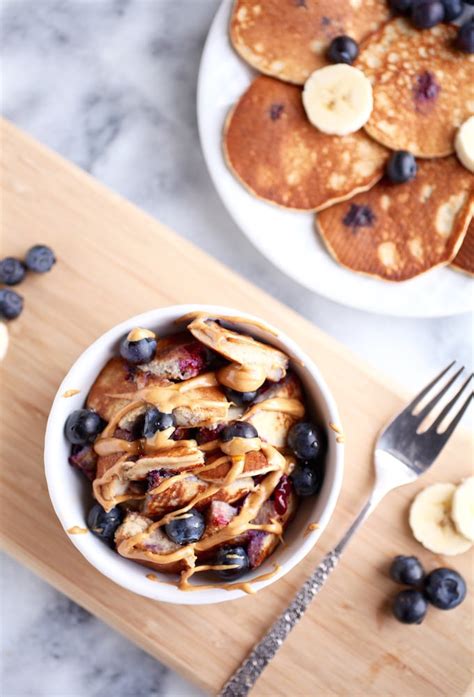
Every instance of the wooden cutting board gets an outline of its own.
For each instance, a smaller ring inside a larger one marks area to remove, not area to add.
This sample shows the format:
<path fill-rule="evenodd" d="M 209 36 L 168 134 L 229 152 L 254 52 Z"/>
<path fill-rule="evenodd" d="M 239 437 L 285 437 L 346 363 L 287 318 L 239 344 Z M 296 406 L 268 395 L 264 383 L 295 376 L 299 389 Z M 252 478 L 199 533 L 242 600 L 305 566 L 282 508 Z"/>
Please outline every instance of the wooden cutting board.
<path fill-rule="evenodd" d="M 26 298 L 23 316 L 9 325 L 12 345 L 2 367 L 1 411 L 2 420 L 1 511 L 4 548 L 49 582 L 159 659 L 211 693 L 216 693 L 324 554 L 335 543 L 361 505 L 372 483 L 371 448 L 379 428 L 402 404 L 403 398 L 389 384 L 314 326 L 113 193 L 6 122 L 1 126 L 2 192 L 2 254 L 21 256 L 32 243 L 43 242 L 53 246 L 59 260 L 50 275 L 29 276 L 20 289 Z M 259 314 L 292 336 L 319 364 L 339 404 L 347 440 L 345 481 L 335 515 L 314 552 L 286 577 L 256 596 L 214 606 L 196 607 L 160 604 L 129 593 L 103 577 L 81 557 L 59 525 L 49 502 L 43 471 L 43 437 L 49 407 L 63 375 L 82 350 L 107 328 L 131 315 L 158 306 L 183 302 L 216 302 Z M 468 600 L 452 613 L 432 609 L 422 626 L 402 626 L 392 619 L 386 605 L 397 589 L 385 573 L 391 557 L 398 553 L 418 553 L 429 569 L 449 563 L 469 578 L 472 571 L 472 552 L 453 559 L 437 557 L 424 551 L 411 537 L 407 523 L 407 508 L 414 494 L 430 481 L 457 480 L 468 473 L 473 441 L 459 431 L 425 480 L 388 495 L 347 551 L 338 569 L 256 687 L 253 695 L 339 695 L 423 695 L 468 695 L 471 680 L 472 578 Z"/>

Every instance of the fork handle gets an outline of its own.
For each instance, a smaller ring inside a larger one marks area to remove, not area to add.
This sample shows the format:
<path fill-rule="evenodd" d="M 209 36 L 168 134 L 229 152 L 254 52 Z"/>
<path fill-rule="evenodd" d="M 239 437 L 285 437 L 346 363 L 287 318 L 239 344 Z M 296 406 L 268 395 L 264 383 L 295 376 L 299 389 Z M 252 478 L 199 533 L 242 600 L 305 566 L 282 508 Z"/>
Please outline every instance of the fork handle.
<path fill-rule="evenodd" d="M 263 671 L 276 654 L 293 628 L 300 620 L 316 595 L 321 591 L 327 579 L 336 566 L 341 556 L 343 550 L 355 532 L 366 519 L 381 498 L 373 494 L 335 548 L 326 554 L 311 576 L 302 586 L 286 609 L 276 620 L 264 636 L 256 645 L 219 693 L 219 697 L 245 697 L 255 684 Z"/>

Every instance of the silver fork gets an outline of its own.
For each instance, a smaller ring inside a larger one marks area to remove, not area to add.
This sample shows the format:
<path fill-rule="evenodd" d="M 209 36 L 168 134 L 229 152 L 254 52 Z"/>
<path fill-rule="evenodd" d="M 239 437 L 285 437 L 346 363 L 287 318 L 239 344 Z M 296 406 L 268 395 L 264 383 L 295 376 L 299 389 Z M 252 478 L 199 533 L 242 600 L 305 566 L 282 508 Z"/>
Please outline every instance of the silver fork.
<path fill-rule="evenodd" d="M 454 361 L 415 397 L 385 428 L 379 436 L 375 446 L 374 456 L 376 477 L 371 495 L 354 521 L 335 548 L 325 556 L 312 575 L 303 585 L 287 608 L 274 623 L 222 689 L 219 697 L 242 697 L 248 694 L 265 668 L 275 655 L 293 628 L 302 617 L 313 599 L 321 590 L 330 574 L 336 566 L 344 549 L 356 531 L 367 518 L 384 496 L 393 489 L 413 481 L 431 466 L 451 436 L 474 396 L 472 391 L 443 431 L 438 430 L 459 400 L 472 377 L 472 373 L 450 401 L 445 406 L 426 431 L 419 433 L 418 429 L 432 411 L 436 407 L 465 368 L 460 368 L 423 408 L 415 414 L 416 408 L 421 402 L 453 367 Z"/>

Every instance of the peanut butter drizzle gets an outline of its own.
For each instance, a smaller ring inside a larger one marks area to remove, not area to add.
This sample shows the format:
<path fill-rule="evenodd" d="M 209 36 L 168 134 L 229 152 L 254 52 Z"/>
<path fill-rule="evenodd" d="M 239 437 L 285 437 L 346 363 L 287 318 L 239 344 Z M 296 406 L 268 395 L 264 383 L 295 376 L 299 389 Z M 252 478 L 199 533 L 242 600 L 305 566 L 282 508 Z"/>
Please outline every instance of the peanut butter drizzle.
<path fill-rule="evenodd" d="M 258 390 L 263 384 L 266 378 L 266 372 L 260 365 L 241 365 L 236 363 L 233 363 L 218 370 L 216 375 L 220 383 L 239 392 L 249 392 Z"/>
<path fill-rule="evenodd" d="M 260 582 L 270 579 L 278 573 L 281 567 L 275 562 L 273 571 L 260 575 L 248 581 L 229 583 L 231 584 L 217 583 L 194 586 L 189 583 L 189 579 L 196 573 L 211 570 L 215 571 L 220 570 L 235 568 L 235 565 L 201 565 L 187 570 L 183 572 L 177 585 L 180 590 L 185 591 L 200 591 L 205 590 L 220 589 L 228 591 L 235 590 L 241 590 L 249 594 L 253 594 L 257 592 L 251 585 Z"/>
<path fill-rule="evenodd" d="M 287 466 L 285 458 L 272 446 L 264 445 L 269 455 L 267 459 L 276 461 L 283 466 L 267 475 L 263 481 L 248 495 L 239 513 L 225 528 L 206 538 L 184 546 L 171 552 L 159 553 L 133 549 L 156 529 L 165 525 L 173 519 L 187 512 L 203 499 L 209 497 L 220 490 L 222 486 L 211 486 L 205 491 L 195 496 L 193 500 L 180 509 L 170 512 L 157 521 L 151 524 L 147 530 L 122 541 L 118 548 L 119 553 L 129 557 L 164 564 L 169 564 L 177 561 L 186 560 L 190 569 L 194 567 L 196 556 L 195 552 L 201 552 L 226 542 L 250 530 L 260 530 L 281 536 L 284 527 L 277 520 L 267 524 L 254 524 L 250 522 L 256 517 L 263 503 L 269 498 Z"/>
<path fill-rule="evenodd" d="M 86 534 L 90 531 L 86 528 L 85 528 L 78 526 L 74 526 L 70 528 L 69 527 L 66 532 L 71 535 L 77 535 Z"/>
<path fill-rule="evenodd" d="M 67 389 L 62 395 L 63 398 L 69 398 L 74 396 L 80 393 L 80 390 L 78 389 Z"/>
<path fill-rule="evenodd" d="M 146 575 L 146 578 L 151 581 L 155 582 L 159 582 L 159 581 L 158 577 L 154 574 L 152 573 L 150 573 Z"/>
<path fill-rule="evenodd" d="M 338 434 L 342 434 L 342 429 L 337 425 L 331 422 L 330 421 L 329 426 L 334 432 Z"/>
<path fill-rule="evenodd" d="M 278 332 L 267 325 L 257 320 L 236 316 L 230 316 L 222 315 L 210 316 L 203 312 L 196 311 L 187 314 L 179 318 L 175 323 L 182 323 L 198 319 L 219 319 L 237 324 L 245 324 L 249 326 L 253 326 L 271 335 L 276 337 L 278 336 Z"/>
<path fill-rule="evenodd" d="M 301 401 L 297 399 L 286 398 L 282 397 L 276 397 L 259 402 L 255 404 L 242 416 L 242 420 L 248 421 L 251 417 L 260 411 L 275 411 L 289 414 L 296 419 L 303 417 L 305 412 L 304 407 Z"/>
<path fill-rule="evenodd" d="M 136 342 L 146 338 L 155 339 L 157 335 L 153 331 L 139 327 L 136 327 L 131 330 L 127 336 L 127 340 L 131 342 Z"/>
<path fill-rule="evenodd" d="M 129 393 L 111 393 L 106 396 L 116 399 L 129 399 L 133 401 L 117 413 L 122 415 L 116 420 L 117 414 L 112 421 L 116 425 L 131 409 L 131 403 L 137 408 L 147 403 L 154 405 L 162 412 L 170 413 L 178 407 L 191 407 L 197 398 L 202 407 L 228 410 L 230 403 L 223 400 L 206 399 L 201 396 L 191 395 L 192 391 L 208 387 L 220 387 L 214 372 L 209 372 L 179 383 L 173 383 L 166 385 L 156 385 Z M 109 424 L 105 430 L 110 435 Z"/>

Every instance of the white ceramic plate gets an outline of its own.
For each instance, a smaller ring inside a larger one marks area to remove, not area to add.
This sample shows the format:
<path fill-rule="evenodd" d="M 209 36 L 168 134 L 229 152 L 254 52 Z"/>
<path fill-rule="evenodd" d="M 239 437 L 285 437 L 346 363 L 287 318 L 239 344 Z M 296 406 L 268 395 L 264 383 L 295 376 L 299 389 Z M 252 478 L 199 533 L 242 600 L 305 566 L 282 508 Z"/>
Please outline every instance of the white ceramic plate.
<path fill-rule="evenodd" d="M 288 211 L 273 206 L 257 199 L 247 192 L 227 168 L 222 150 L 222 132 L 225 118 L 230 108 L 247 88 L 255 73 L 233 50 L 228 37 L 228 23 L 232 4 L 230 0 L 223 0 L 210 29 L 202 57 L 197 92 L 197 107 L 200 136 L 204 155 L 212 178 L 219 194 L 234 220 L 257 248 L 277 267 L 305 287 L 342 304 L 373 312 L 392 315 L 426 317 L 452 315 L 470 311 L 472 304 L 473 281 L 466 275 L 448 268 L 434 270 L 418 278 L 398 284 L 376 280 L 348 271 L 337 264 L 329 254 L 313 229 L 313 214 Z"/>

